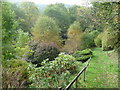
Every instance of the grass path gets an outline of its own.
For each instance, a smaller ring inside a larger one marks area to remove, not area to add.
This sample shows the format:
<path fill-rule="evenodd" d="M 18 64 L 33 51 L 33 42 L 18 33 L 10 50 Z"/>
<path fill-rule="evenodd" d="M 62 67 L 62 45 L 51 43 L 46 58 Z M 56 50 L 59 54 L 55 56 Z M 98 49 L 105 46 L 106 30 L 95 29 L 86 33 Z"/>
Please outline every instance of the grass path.
<path fill-rule="evenodd" d="M 118 86 L 118 62 L 114 60 L 112 60 L 105 54 L 108 52 L 104 52 L 99 48 L 95 48 L 93 52 L 94 56 L 91 60 L 89 66 L 86 71 L 86 79 L 85 83 L 82 79 L 79 78 L 79 83 L 78 85 L 80 85 L 77 87 L 82 88 L 117 88 Z M 82 76 L 81 76 L 82 78 L 84 77 Z"/>

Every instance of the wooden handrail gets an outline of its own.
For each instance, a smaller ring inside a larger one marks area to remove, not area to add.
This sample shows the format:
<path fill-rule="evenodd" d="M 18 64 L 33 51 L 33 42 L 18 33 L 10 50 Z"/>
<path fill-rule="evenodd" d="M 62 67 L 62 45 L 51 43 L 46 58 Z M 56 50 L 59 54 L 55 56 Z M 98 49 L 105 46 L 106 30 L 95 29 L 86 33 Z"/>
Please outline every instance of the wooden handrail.
<path fill-rule="evenodd" d="M 86 63 L 86 67 L 85 65 L 82 70 L 76 75 L 78 76 L 74 76 L 76 77 L 67 85 L 65 89 L 62 90 L 68 90 L 78 78 L 84 71 L 85 73 L 85 71 L 88 66 L 91 59 L 91 56 L 87 64 Z"/>

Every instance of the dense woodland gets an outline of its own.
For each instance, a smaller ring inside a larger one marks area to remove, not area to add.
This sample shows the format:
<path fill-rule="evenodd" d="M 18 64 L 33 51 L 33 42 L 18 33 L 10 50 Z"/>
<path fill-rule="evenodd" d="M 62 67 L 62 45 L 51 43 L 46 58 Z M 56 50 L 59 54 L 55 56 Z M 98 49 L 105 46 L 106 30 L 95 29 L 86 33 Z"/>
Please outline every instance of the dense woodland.
<path fill-rule="evenodd" d="M 88 7 L 75 5 L 69 7 L 65 7 L 65 5 L 61 3 L 53 4 L 46 6 L 43 13 L 35 3 L 31 2 L 13 3 L 6 2 L 2 2 L 2 65 L 3 71 L 2 75 L 3 88 L 16 88 L 20 87 L 33 88 L 49 88 L 66 87 L 76 74 L 80 69 L 79 67 L 84 65 L 84 62 L 90 58 L 95 58 L 93 49 L 97 48 L 101 48 L 101 52 L 111 51 L 118 52 L 120 44 L 120 35 L 118 17 L 119 2 L 92 2 L 92 6 Z"/>

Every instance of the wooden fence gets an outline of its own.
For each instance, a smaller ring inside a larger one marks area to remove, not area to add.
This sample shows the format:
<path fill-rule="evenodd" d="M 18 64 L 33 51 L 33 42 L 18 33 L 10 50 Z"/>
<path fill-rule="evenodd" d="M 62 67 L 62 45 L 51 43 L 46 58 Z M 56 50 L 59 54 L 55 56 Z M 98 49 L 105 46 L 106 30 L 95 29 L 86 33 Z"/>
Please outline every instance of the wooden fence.
<path fill-rule="evenodd" d="M 88 66 L 89 66 L 89 61 L 90 63 L 91 58 L 90 58 L 87 63 L 82 69 L 75 77 L 66 87 L 66 88 L 62 90 L 67 90 L 72 86 L 75 81 L 76 81 L 76 89 L 77 87 L 77 80 L 80 75 L 84 72 L 84 82 L 85 80 L 85 72 Z M 61 88 L 60 87 L 60 89 L 61 89 Z"/>

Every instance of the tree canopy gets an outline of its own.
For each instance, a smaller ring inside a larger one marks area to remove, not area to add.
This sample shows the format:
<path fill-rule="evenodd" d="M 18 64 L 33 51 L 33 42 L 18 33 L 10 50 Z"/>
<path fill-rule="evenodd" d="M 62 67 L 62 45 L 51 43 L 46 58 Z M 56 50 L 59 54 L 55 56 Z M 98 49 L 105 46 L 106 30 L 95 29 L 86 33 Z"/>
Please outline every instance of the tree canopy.
<path fill-rule="evenodd" d="M 59 45 L 60 45 L 60 36 L 59 35 L 60 31 L 58 30 L 60 30 L 57 25 L 53 19 L 47 16 L 42 16 L 44 17 L 40 17 L 37 21 L 34 27 L 33 28 L 33 33 L 32 31 L 33 37 L 33 39 L 38 41 L 41 42 L 53 42 Z"/>
<path fill-rule="evenodd" d="M 80 50 L 82 46 L 82 36 L 83 34 L 81 29 L 80 26 L 79 22 L 76 22 L 76 21 L 72 24 L 71 24 L 68 30 L 67 34 L 68 38 L 66 42 L 65 46 L 66 52 L 67 50 L 70 54 L 71 53 L 77 50 Z"/>
<path fill-rule="evenodd" d="M 54 5 L 50 5 L 46 7 L 44 11 L 44 15 L 46 15 L 54 19 L 58 25 L 61 30 L 61 36 L 63 39 L 66 38 L 66 33 L 68 28 L 70 24 L 70 20 L 68 11 L 66 7 L 65 8 L 64 4 L 52 4 Z"/>
<path fill-rule="evenodd" d="M 13 54 L 14 50 L 13 52 L 13 45 L 12 47 L 13 42 L 15 39 L 17 35 L 17 31 L 16 30 L 18 23 L 15 18 L 15 14 L 13 10 L 11 8 L 11 4 L 7 2 L 3 2 L 2 5 L 2 46 L 3 44 L 2 49 L 3 57 L 7 59 L 9 59 L 13 57 L 14 55 Z"/>

